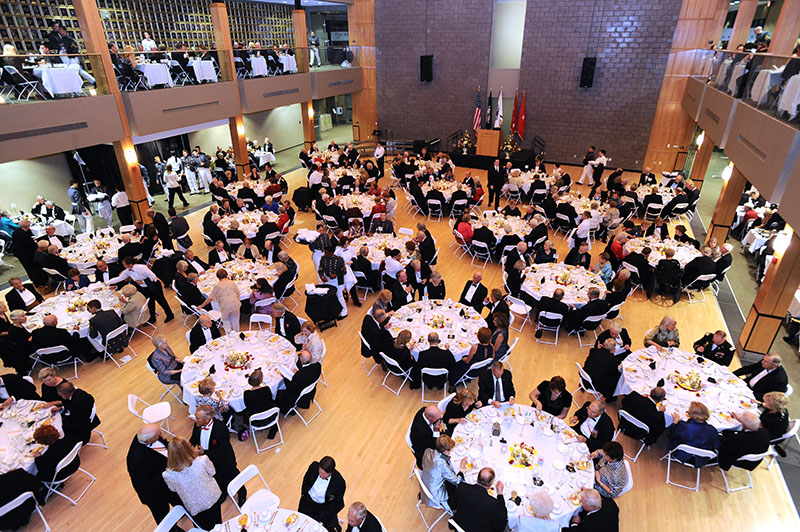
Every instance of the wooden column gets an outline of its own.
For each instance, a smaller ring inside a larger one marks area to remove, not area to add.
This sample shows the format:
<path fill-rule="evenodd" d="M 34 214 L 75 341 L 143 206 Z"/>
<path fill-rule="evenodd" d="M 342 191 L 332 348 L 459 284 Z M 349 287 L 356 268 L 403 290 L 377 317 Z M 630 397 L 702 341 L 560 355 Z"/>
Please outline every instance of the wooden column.
<path fill-rule="evenodd" d="M 734 166 L 730 179 L 724 183 L 713 214 L 707 233 L 707 239 L 714 237 L 721 243 L 725 242 L 730 231 L 731 225 L 735 218 L 736 209 L 747 182 L 747 178 Z"/>
<path fill-rule="evenodd" d="M 774 31 L 772 33 L 769 48 L 769 52 L 776 55 L 782 55 L 787 56 L 791 55 L 800 35 L 800 0 L 784 0 L 781 9 Z"/>
<path fill-rule="evenodd" d="M 741 334 L 739 338 L 739 343 L 744 350 L 757 353 L 767 354 L 793 300 L 794 295 L 800 282 L 800 239 L 797 234 L 793 233 L 788 247 L 782 256 L 775 255 L 760 286 L 753 304 L 749 312 Z"/>
<path fill-rule="evenodd" d="M 292 10 L 293 32 L 295 43 L 295 55 L 298 72 L 308 72 L 309 68 L 310 58 L 309 54 L 306 15 L 305 11 L 301 9 Z"/>
<path fill-rule="evenodd" d="M 702 189 L 703 182 L 705 178 L 711 157 L 713 153 L 714 145 L 710 138 L 706 137 L 702 145 L 697 150 L 689 178 L 694 182 L 698 189 Z"/>
<path fill-rule="evenodd" d="M 210 3 L 210 9 L 220 64 L 221 75 L 223 80 L 237 80 L 232 49 L 232 41 L 226 4 L 220 2 Z M 229 118 L 229 127 L 234 155 L 237 174 L 242 176 L 249 166 L 249 159 L 247 149 L 246 137 L 239 94 L 237 89 L 235 96 L 238 115 Z"/>
<path fill-rule="evenodd" d="M 371 133 L 378 128 L 376 64 L 374 0 L 356 0 L 348 8 L 348 22 L 350 41 L 351 46 L 358 46 L 358 64 L 362 70 L 362 89 L 352 95 L 353 117 L 353 136 L 355 141 L 378 141 Z"/>
<path fill-rule="evenodd" d="M 737 13 L 729 42 L 728 41 L 727 50 L 735 50 L 739 44 L 745 44 L 747 38 L 750 31 L 753 20 L 758 4 L 758 0 L 741 0 Z"/>
<path fill-rule="evenodd" d="M 88 54 L 93 54 L 92 63 L 99 91 L 114 96 L 124 134 L 121 140 L 112 143 L 124 186 L 129 199 L 134 218 L 149 224 L 150 220 L 146 213 L 149 205 L 132 138 L 131 131 L 119 88 L 114 75 L 113 65 L 97 5 L 96 0 L 74 0 L 73 4 Z"/>

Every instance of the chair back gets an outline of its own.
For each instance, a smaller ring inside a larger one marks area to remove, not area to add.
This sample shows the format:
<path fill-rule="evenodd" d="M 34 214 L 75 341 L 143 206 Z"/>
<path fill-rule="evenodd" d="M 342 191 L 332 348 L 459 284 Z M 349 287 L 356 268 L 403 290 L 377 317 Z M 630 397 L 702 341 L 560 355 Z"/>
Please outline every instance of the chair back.
<path fill-rule="evenodd" d="M 563 315 L 557 313 L 546 311 L 540 311 L 538 319 L 539 325 L 544 328 L 555 328 L 560 326 L 563 320 Z"/>
<path fill-rule="evenodd" d="M 65 276 L 56 270 L 55 269 L 42 267 L 42 269 L 44 272 L 57 279 L 65 280 L 66 278 Z"/>
<path fill-rule="evenodd" d="M 437 503 L 433 505 L 429 504 L 427 506 L 431 508 L 440 509 L 444 509 L 435 498 L 423 481 L 421 477 L 420 471 L 415 469 L 413 473 L 418 483 L 420 490 L 425 497 L 426 500 Z"/>
<path fill-rule="evenodd" d="M 43 355 L 47 355 L 59 353 L 63 351 L 70 352 L 64 345 L 59 345 L 45 348 L 40 348 L 35 352 L 37 356 Z"/>
<path fill-rule="evenodd" d="M 124 324 L 110 332 L 108 334 L 106 338 L 105 345 L 108 346 L 111 341 L 117 337 L 124 335 L 128 329 L 128 324 Z"/>
<path fill-rule="evenodd" d="M 280 412 L 279 407 L 274 407 L 264 411 L 253 414 L 249 417 L 249 421 L 251 425 L 254 421 L 263 421 L 270 420 L 270 418 L 275 418 L 264 425 L 259 425 L 258 428 L 259 430 L 265 428 L 278 424 L 279 414 Z"/>
<path fill-rule="evenodd" d="M 620 429 L 624 430 L 624 425 L 620 422 L 623 420 L 628 423 L 642 430 L 647 434 L 649 434 L 649 426 L 640 420 L 624 410 L 619 410 L 620 424 Z"/>
<path fill-rule="evenodd" d="M 445 368 L 423 368 L 421 371 L 421 375 L 424 380 L 424 376 L 444 376 L 449 374 L 449 370 Z"/>
<path fill-rule="evenodd" d="M 55 482 L 58 477 L 59 472 L 67 467 L 76 459 L 81 448 L 83 444 L 82 442 L 77 442 L 73 448 L 65 457 L 60 460 L 56 466 L 52 482 Z"/>
<path fill-rule="evenodd" d="M 711 273 L 705 274 L 699 276 L 690 283 L 686 288 L 689 289 L 701 289 L 705 286 L 712 280 L 716 279 L 717 275 L 716 273 Z"/>
<path fill-rule="evenodd" d="M 493 358 L 488 358 L 482 361 L 474 363 L 470 366 L 463 378 L 465 380 L 470 380 L 478 377 L 481 371 L 486 368 L 490 366 L 493 361 Z"/>
<path fill-rule="evenodd" d="M 250 480 L 256 477 L 259 477 L 265 488 L 269 491 L 268 486 L 256 465 L 250 464 L 229 482 L 226 488 L 227 493 L 235 503 L 237 509 L 240 509 L 236 496 L 237 492 Z"/>
<path fill-rule="evenodd" d="M 737 462 L 744 461 L 758 463 L 766 457 L 772 454 L 770 450 L 762 453 L 757 453 L 747 454 L 743 455 L 736 459 Z"/>
<path fill-rule="evenodd" d="M 399 228 L 397 232 L 401 235 L 414 236 L 414 234 L 413 230 L 409 228 L 408 228 L 403 227 Z"/>
<path fill-rule="evenodd" d="M 134 394 L 128 394 L 128 409 L 130 413 L 136 416 L 143 419 L 143 416 L 136 409 L 137 402 L 141 402 L 148 406 L 150 406 L 149 404 L 139 398 Z"/>
<path fill-rule="evenodd" d="M 443 399 L 439 401 L 437 405 L 440 411 L 443 412 L 445 411 L 447 407 L 455 396 L 456 395 L 455 393 L 451 393 Z"/>
<path fill-rule="evenodd" d="M 638 268 L 634 266 L 628 262 L 623 260 L 621 264 L 621 266 L 631 272 L 632 276 L 635 275 L 635 279 L 640 279 L 640 274 Z"/>
<path fill-rule="evenodd" d="M 490 251 L 486 243 L 478 240 L 472 240 L 472 248 L 473 252 L 477 255 L 484 256 L 490 256 Z"/>
<path fill-rule="evenodd" d="M 708 450 L 695 447 L 688 444 L 678 444 L 670 453 L 670 458 L 676 460 L 671 455 L 677 451 L 679 451 L 698 457 L 704 458 L 713 459 L 717 457 L 717 452 Z"/>
<path fill-rule="evenodd" d="M 587 317 L 582 323 L 581 326 L 584 330 L 589 331 L 596 329 L 605 318 L 605 312 L 604 314 L 592 316 Z"/>
<path fill-rule="evenodd" d="M 580 365 L 577 361 L 576 364 L 580 378 L 582 379 L 582 385 L 584 381 L 589 384 L 588 392 L 597 394 L 598 393 L 596 389 L 593 384 L 592 378 L 589 375 Z"/>
<path fill-rule="evenodd" d="M 363 345 L 367 350 L 371 351 L 372 349 L 370 345 L 363 336 L 364 335 L 360 332 L 362 331 L 358 331 L 358 334 Z"/>
<path fill-rule="evenodd" d="M 386 364 L 389 373 L 398 376 L 406 376 L 408 372 L 402 369 L 398 362 L 384 353 L 382 352 L 378 352 Z"/>
<path fill-rule="evenodd" d="M 227 244 L 231 246 L 238 246 L 243 244 L 243 240 L 238 238 L 226 238 Z"/>
<path fill-rule="evenodd" d="M 797 435 L 800 428 L 800 420 L 794 419 L 790 420 L 787 432 L 783 435 L 777 438 L 771 440 L 771 443 L 779 443 L 787 440 Z"/>
<path fill-rule="evenodd" d="M 135 231 L 137 226 L 133 225 L 122 225 L 119 230 L 121 235 L 122 234 L 131 233 Z"/>
<path fill-rule="evenodd" d="M 302 391 L 298 397 L 298 398 L 293 406 L 296 407 L 303 398 L 311 393 L 315 390 L 316 386 L 319 381 L 319 379 L 318 378 L 315 382 L 309 385 L 304 389 Z"/>
<path fill-rule="evenodd" d="M 626 472 L 626 483 L 622 490 L 618 496 L 618 497 L 626 493 L 632 489 L 634 484 L 631 467 L 629 461 L 623 458 L 624 463 Z"/>
<path fill-rule="evenodd" d="M 268 331 L 272 327 L 273 317 L 268 314 L 259 314 L 255 313 L 251 314 L 249 320 L 250 328 L 252 331 L 252 326 L 255 322 L 259 324 L 259 330 L 262 330 L 261 324 L 266 322 Z"/>
<path fill-rule="evenodd" d="M 468 204 L 468 200 L 464 199 L 459 199 L 461 200 L 456 200 L 453 204 L 451 208 L 451 212 L 456 213 L 463 213 L 466 208 L 467 208 Z"/>
<path fill-rule="evenodd" d="M 188 517 L 195 527 L 197 526 L 190 514 L 180 505 L 176 506 L 173 506 L 169 513 L 162 520 L 156 527 L 153 532 L 171 532 L 177 523 L 184 517 Z"/>
<path fill-rule="evenodd" d="M 429 208 L 430 209 L 435 210 L 441 212 L 442 206 L 440 200 L 431 199 L 427 199 L 426 201 Z"/>
<path fill-rule="evenodd" d="M 467 532 L 460 526 L 459 526 L 457 522 L 452 518 L 448 520 L 448 523 L 452 529 L 456 532 Z"/>
<path fill-rule="evenodd" d="M 4 516 L 20 506 L 28 499 L 34 499 L 35 504 L 35 499 L 33 494 L 30 490 L 21 494 L 11 501 L 7 503 L 0 507 L 0 517 Z"/>

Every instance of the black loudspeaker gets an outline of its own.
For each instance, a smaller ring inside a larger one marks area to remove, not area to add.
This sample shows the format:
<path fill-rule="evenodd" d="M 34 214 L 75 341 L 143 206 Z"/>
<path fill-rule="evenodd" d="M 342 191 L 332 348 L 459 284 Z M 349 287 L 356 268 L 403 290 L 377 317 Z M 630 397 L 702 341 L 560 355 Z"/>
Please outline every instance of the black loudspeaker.
<path fill-rule="evenodd" d="M 420 82 L 431 82 L 433 79 L 433 55 L 424 55 L 420 57 Z"/>
<path fill-rule="evenodd" d="M 596 57 L 585 57 L 583 60 L 580 82 L 580 87 L 585 88 L 592 87 L 593 83 L 594 73 L 595 75 L 596 61 L 597 61 Z"/>

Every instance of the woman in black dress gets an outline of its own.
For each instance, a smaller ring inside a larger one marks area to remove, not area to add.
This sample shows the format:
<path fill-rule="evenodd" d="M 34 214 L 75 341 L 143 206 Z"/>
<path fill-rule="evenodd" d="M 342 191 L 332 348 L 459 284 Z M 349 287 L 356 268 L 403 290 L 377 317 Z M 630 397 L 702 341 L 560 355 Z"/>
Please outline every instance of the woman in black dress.
<path fill-rule="evenodd" d="M 395 339 L 390 353 L 387 353 L 388 356 L 397 362 L 404 371 L 410 370 L 414 365 L 414 360 L 412 357 L 409 347 L 412 338 L 412 334 L 409 330 L 405 329 L 400 331 Z M 415 388 L 412 384 L 412 389 Z"/>
<path fill-rule="evenodd" d="M 38 376 L 42 383 L 41 386 L 41 397 L 43 401 L 48 402 L 60 401 L 61 399 L 57 392 L 57 388 L 62 382 L 66 382 L 66 379 L 58 376 L 54 368 L 46 367 L 39 371 Z"/>
<path fill-rule="evenodd" d="M 482 406 L 481 402 L 477 401 L 476 394 L 467 388 L 463 388 L 453 398 L 447 406 L 443 415 L 443 419 L 447 428 L 447 434 L 452 436 L 454 430 L 457 425 L 466 422 L 466 418 L 474 409 Z"/>
<path fill-rule="evenodd" d="M 566 383 L 562 376 L 554 376 L 549 381 L 544 380 L 531 392 L 529 396 L 532 402 L 532 406 L 559 418 L 564 419 L 569 411 L 572 401 L 572 396 L 566 389 Z"/>
<path fill-rule="evenodd" d="M 441 274 L 437 271 L 432 271 L 432 272 L 428 281 L 424 287 L 424 297 L 430 300 L 435 299 L 446 299 L 446 290 L 444 281 Z"/>
<path fill-rule="evenodd" d="M 787 408 L 788 402 L 788 398 L 783 392 L 769 392 L 763 395 L 762 401 L 763 411 L 760 416 L 761 424 L 770 434 L 771 439 L 775 439 L 781 437 L 788 431 L 789 423 L 789 418 Z"/>
<path fill-rule="evenodd" d="M 10 325 L 5 333 L 2 337 L 0 344 L 2 348 L 1 358 L 5 366 L 14 368 L 17 373 L 21 375 L 27 375 L 30 371 L 32 367 L 32 361 L 30 356 L 33 352 L 32 334 L 23 326 L 28 319 L 24 310 L 16 310 L 11 312 L 10 317 Z"/>
<path fill-rule="evenodd" d="M 469 369 L 470 365 L 493 357 L 494 351 L 491 343 L 492 339 L 492 331 L 487 327 L 483 327 L 478 330 L 477 334 L 478 344 L 472 346 L 468 354 L 455 364 L 449 373 L 448 378 L 451 386 L 454 386 Z"/>
<path fill-rule="evenodd" d="M 264 412 L 276 406 L 270 388 L 263 383 L 263 373 L 260 368 L 253 371 L 248 378 L 248 383 L 252 388 L 243 392 L 243 399 L 246 407 L 245 414 L 248 420 L 252 415 Z M 269 423 L 271 419 L 259 420 L 253 422 L 253 427 L 263 427 Z M 268 433 L 268 439 L 274 438 L 278 429 L 276 424 Z"/>

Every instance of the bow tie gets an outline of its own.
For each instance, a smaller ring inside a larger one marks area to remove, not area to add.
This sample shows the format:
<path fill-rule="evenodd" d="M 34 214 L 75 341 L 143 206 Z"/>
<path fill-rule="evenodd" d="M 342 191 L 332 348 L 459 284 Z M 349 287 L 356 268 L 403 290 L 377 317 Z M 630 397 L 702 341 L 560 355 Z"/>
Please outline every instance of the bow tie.
<path fill-rule="evenodd" d="M 202 427 L 201 426 L 201 430 L 211 430 L 212 425 L 209 424 L 209 425 Z"/>

